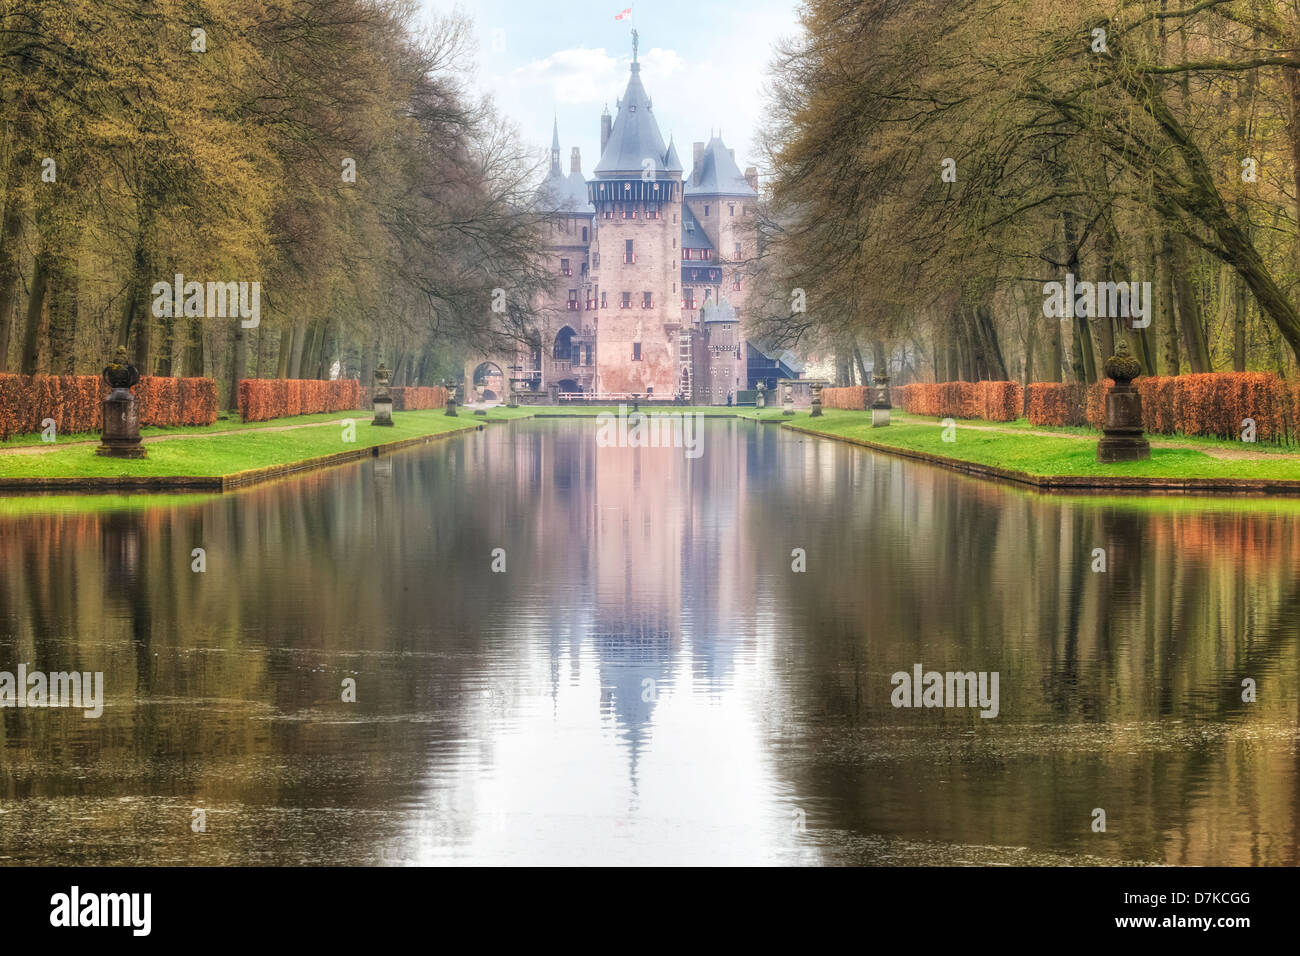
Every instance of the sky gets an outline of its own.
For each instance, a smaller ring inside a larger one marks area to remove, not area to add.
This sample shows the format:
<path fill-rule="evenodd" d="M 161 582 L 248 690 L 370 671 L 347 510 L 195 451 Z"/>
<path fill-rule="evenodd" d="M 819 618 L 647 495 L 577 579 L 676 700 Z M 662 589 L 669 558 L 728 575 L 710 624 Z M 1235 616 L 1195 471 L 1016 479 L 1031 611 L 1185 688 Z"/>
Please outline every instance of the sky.
<path fill-rule="evenodd" d="M 581 148 L 583 174 L 590 178 L 599 156 L 599 115 L 607 102 L 612 116 L 626 85 L 631 57 L 631 28 L 638 29 L 642 79 L 666 144 L 671 133 L 688 175 L 691 167 L 691 142 L 709 140 L 711 131 L 720 133 L 742 169 L 753 164 L 763 172 L 757 141 L 766 102 L 764 92 L 774 42 L 798 33 L 797 0 L 660 0 L 636 3 L 617 0 L 421 0 L 425 21 L 457 10 L 472 19 L 476 43 L 474 85 L 479 92 L 491 94 L 500 112 L 515 122 L 526 145 L 542 156 L 549 154 L 553 118 L 558 118 L 562 168 L 567 174 L 571 147 Z M 633 17 L 618 22 L 614 16 L 631 5 Z"/>

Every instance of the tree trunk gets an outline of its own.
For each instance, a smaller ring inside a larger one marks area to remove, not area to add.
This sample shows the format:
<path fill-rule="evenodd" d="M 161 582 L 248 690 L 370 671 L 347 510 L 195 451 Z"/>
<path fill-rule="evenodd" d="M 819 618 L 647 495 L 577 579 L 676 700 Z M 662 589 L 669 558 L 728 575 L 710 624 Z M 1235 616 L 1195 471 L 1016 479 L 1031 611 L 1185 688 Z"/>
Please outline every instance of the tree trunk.
<path fill-rule="evenodd" d="M 48 264 L 49 254 L 43 247 L 35 259 L 31 288 L 29 296 L 19 368 L 20 373 L 28 375 L 38 374 L 40 335 L 44 316 L 48 285 Z"/>
<path fill-rule="evenodd" d="M 287 379 L 295 334 L 295 326 L 287 325 L 280 330 L 277 363 L 276 378 L 281 379 Z"/>
<path fill-rule="evenodd" d="M 50 372 L 57 375 L 75 375 L 76 361 L 76 336 L 78 316 L 78 299 L 77 276 L 73 257 L 61 254 L 50 257 L 48 285 L 49 312 Z"/>
<path fill-rule="evenodd" d="M 1160 257 L 1159 286 L 1161 294 L 1164 335 L 1164 364 L 1163 373 L 1168 376 L 1178 376 L 1181 368 L 1179 342 L 1180 338 L 1176 315 L 1173 273 L 1175 266 L 1171 238 L 1167 231 L 1164 233 Z"/>
<path fill-rule="evenodd" d="M 203 325 L 201 319 L 192 317 L 187 321 L 187 339 L 183 361 L 183 375 L 190 377 L 202 377 L 204 373 Z"/>
<path fill-rule="evenodd" d="M 1247 346 L 1246 333 L 1247 315 L 1249 307 L 1249 291 L 1243 281 L 1233 276 L 1233 290 L 1235 302 L 1233 322 L 1233 367 L 1235 372 L 1243 372 L 1247 370 Z"/>
<path fill-rule="evenodd" d="M 22 223 L 22 210 L 15 190 L 9 190 L 0 227 L 0 372 L 9 371 L 8 358 L 15 311 L 18 274 L 18 249 Z M 11 166 L 9 182 L 13 182 L 15 173 Z"/>
<path fill-rule="evenodd" d="M 1186 240 L 1180 237 L 1173 237 L 1174 258 L 1172 276 L 1183 343 L 1188 354 L 1190 370 L 1194 373 L 1203 373 L 1212 371 L 1199 304 L 1192 288 L 1189 273 L 1190 265 L 1187 254 Z"/>
<path fill-rule="evenodd" d="M 294 326 L 293 346 L 289 361 L 288 377 L 295 379 L 301 378 L 302 357 L 309 328 L 307 323 L 299 322 Z"/>
<path fill-rule="evenodd" d="M 242 319 L 234 318 L 232 329 L 230 387 L 227 403 L 227 408 L 232 411 L 237 411 L 239 406 L 239 382 L 247 377 L 247 330 L 243 328 Z"/>

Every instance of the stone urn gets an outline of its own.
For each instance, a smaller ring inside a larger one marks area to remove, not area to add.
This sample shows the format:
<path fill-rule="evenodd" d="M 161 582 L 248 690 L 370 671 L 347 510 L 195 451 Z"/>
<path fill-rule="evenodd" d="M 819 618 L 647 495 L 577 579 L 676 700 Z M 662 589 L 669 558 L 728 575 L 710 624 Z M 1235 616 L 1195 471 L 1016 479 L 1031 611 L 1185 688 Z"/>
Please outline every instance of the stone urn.
<path fill-rule="evenodd" d="M 889 425 L 892 406 L 888 375 L 873 375 L 874 397 L 871 405 L 872 417 L 872 427 L 884 427 Z"/>
<path fill-rule="evenodd" d="M 456 402 L 455 386 L 446 380 L 444 380 L 443 385 L 447 392 L 445 411 L 446 416 L 458 417 Z"/>
<path fill-rule="evenodd" d="M 112 390 L 103 403 L 103 426 L 101 443 L 96 449 L 96 454 L 102 456 L 135 459 L 146 457 L 146 450 L 141 443 L 137 399 L 130 389 L 140 381 L 139 371 L 128 363 L 126 349 L 120 345 L 116 351 L 114 360 L 103 369 L 102 377 Z"/>
<path fill-rule="evenodd" d="M 391 372 L 382 361 L 374 371 L 375 388 L 372 402 L 373 412 L 372 425 L 381 426 L 393 426 L 392 412 L 393 408 L 393 399 L 389 389 Z"/>
<path fill-rule="evenodd" d="M 822 392 L 823 384 L 820 382 L 816 382 L 811 385 L 812 393 L 811 408 L 810 417 L 821 417 L 823 413 L 822 410 Z"/>
<path fill-rule="evenodd" d="M 1140 363 L 1129 352 L 1127 342 L 1121 339 L 1116 352 L 1104 365 L 1105 374 L 1115 382 L 1105 395 L 1105 410 L 1102 439 L 1098 442 L 1097 461 L 1104 463 L 1150 459 L 1150 444 L 1143 437 L 1141 396 L 1131 382 L 1142 373 Z"/>

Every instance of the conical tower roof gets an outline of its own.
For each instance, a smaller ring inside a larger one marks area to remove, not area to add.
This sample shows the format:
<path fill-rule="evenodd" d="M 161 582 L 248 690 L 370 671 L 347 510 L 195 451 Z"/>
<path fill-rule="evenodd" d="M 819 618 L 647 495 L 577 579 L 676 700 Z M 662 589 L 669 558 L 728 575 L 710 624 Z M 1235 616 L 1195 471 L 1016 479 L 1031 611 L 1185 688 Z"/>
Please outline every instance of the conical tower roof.
<path fill-rule="evenodd" d="M 697 167 L 693 170 L 685 186 L 685 193 L 689 196 L 728 196 L 754 198 L 758 195 L 743 175 L 720 137 L 714 136 L 709 142 Z"/>
<path fill-rule="evenodd" d="M 652 168 L 657 178 L 666 178 L 670 170 L 667 161 L 668 152 L 652 111 L 651 101 L 640 79 L 640 64 L 634 60 L 631 65 L 630 77 L 623 97 L 617 102 L 617 112 L 608 141 L 594 170 L 596 177 L 611 178 L 621 175 L 641 175 L 644 169 Z M 649 159 L 651 166 L 643 165 Z"/>

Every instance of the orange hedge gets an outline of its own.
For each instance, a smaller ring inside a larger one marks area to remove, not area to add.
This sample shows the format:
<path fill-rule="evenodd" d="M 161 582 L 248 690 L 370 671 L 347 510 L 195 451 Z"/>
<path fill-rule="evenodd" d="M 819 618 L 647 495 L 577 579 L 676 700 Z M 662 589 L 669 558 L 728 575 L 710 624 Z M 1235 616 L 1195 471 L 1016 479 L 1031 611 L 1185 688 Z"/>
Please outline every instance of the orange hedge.
<path fill-rule="evenodd" d="M 915 414 L 942 418 L 946 417 L 995 421 L 1012 421 L 1019 417 L 1023 399 L 1020 383 L 983 381 L 979 382 L 914 383 L 895 389 L 905 411 Z"/>
<path fill-rule="evenodd" d="M 871 403 L 874 399 L 874 388 L 866 386 L 851 386 L 847 387 L 824 387 L 821 392 L 821 400 L 824 408 L 851 410 L 864 410 L 869 408 Z"/>
<path fill-rule="evenodd" d="M 102 401 L 111 391 L 99 376 L 14 375 L 0 373 L 0 441 L 12 435 L 40 432 L 43 419 L 53 419 L 59 435 L 99 431 L 102 427 Z M 133 390 L 139 402 L 141 424 L 170 426 L 211 424 L 217 417 L 217 393 L 215 380 L 203 378 L 143 377 Z"/>
<path fill-rule="evenodd" d="M 411 410 L 434 409 L 446 407 L 447 389 L 440 386 L 433 387 L 390 387 L 389 391 L 393 399 L 393 411 Z M 372 386 L 361 390 L 361 408 L 372 407 L 374 390 Z"/>
<path fill-rule="evenodd" d="M 359 381 L 354 379 L 325 380 L 261 379 L 246 379 L 239 382 L 239 409 L 242 422 L 263 421 L 284 417 L 359 409 L 361 405 L 361 393 Z"/>
<path fill-rule="evenodd" d="M 1026 415 L 1031 424 L 1062 426 L 1087 424 L 1084 387 L 1076 384 L 1050 383 L 1031 383 L 1025 390 Z"/>
<path fill-rule="evenodd" d="M 1142 399 L 1144 431 L 1157 434 L 1175 434 L 1240 439 L 1245 418 L 1256 421 L 1256 441 L 1282 441 L 1290 433 L 1297 438 L 1300 385 L 1293 389 L 1275 374 L 1246 372 L 1189 374 L 1172 377 L 1139 377 L 1134 383 Z M 1089 387 L 1086 405 L 1088 423 L 1099 429 L 1104 421 L 1104 396 L 1113 381 L 1106 379 Z"/>

